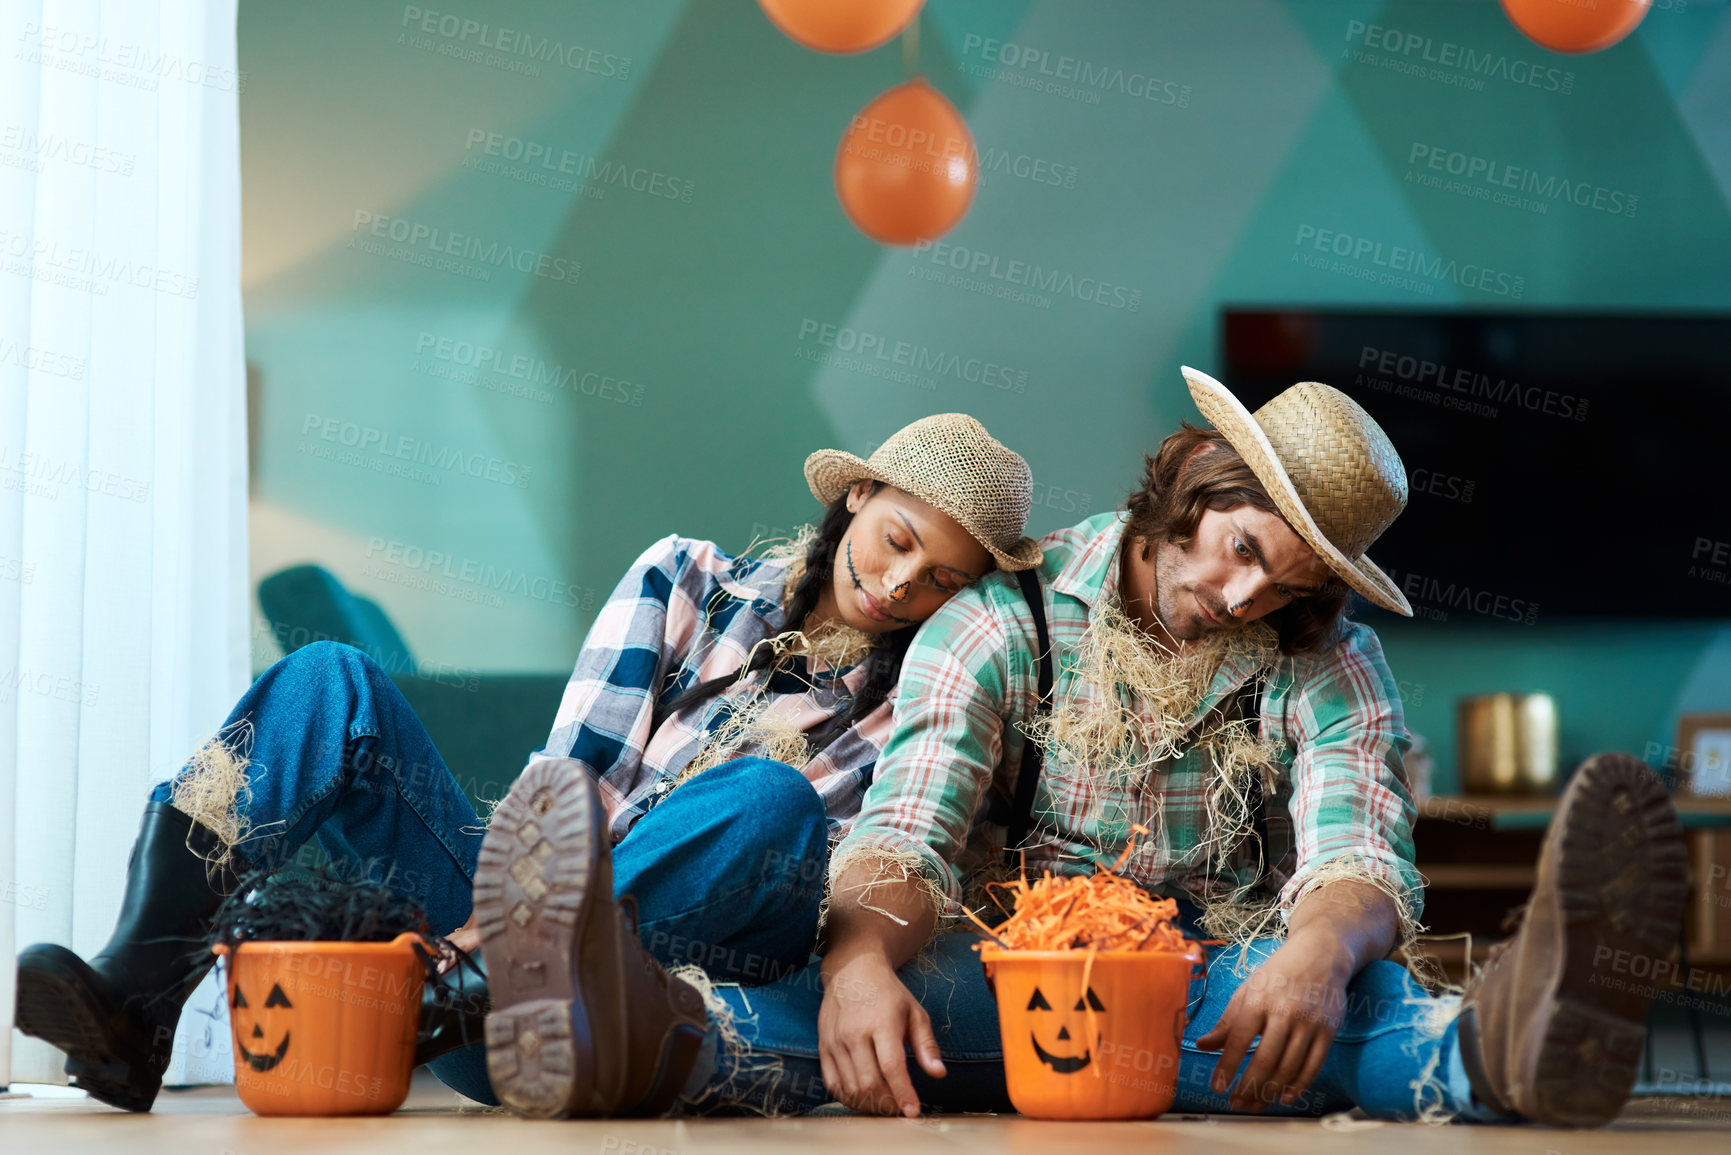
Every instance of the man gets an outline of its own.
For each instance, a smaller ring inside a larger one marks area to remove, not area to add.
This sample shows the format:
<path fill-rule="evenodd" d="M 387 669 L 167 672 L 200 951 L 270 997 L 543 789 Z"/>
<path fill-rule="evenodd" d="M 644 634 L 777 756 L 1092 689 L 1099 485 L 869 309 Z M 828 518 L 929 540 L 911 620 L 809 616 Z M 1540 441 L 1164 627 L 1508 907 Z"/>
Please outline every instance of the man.
<path fill-rule="evenodd" d="M 1685 883 L 1680 829 L 1659 781 L 1632 757 L 1600 755 L 1578 771 L 1549 833 L 1523 928 L 1460 1001 L 1428 998 L 1386 955 L 1412 935 L 1423 901 L 1410 838 L 1414 808 L 1401 759 L 1408 745 L 1398 693 L 1372 630 L 1342 618 L 1347 589 L 1410 617 L 1404 596 L 1364 552 L 1406 505 L 1406 475 L 1392 444 L 1356 402 L 1323 384 L 1299 383 L 1251 415 L 1217 380 L 1185 367 L 1191 394 L 1214 430 L 1184 429 L 1163 443 L 1125 514 L 1103 515 L 1045 538 L 1039 574 L 1057 674 L 1050 719 L 1036 717 L 1037 645 L 1030 608 L 1012 579 L 995 577 L 963 593 L 927 622 L 906 657 L 897 721 L 858 823 L 834 853 L 824 988 L 879 993 L 872 1000 L 825 995 L 818 1036 L 824 1083 L 857 1110 L 918 1114 L 920 1097 L 943 1103 L 944 1085 L 909 1081 L 902 1046 L 908 1040 L 925 1076 L 942 1077 L 950 1030 L 895 975 L 1000 857 L 1028 730 L 1046 746 L 1023 854 L 1029 872 L 1087 873 L 1116 859 L 1139 822 L 1156 832 L 1130 855 L 1122 873 L 1201 912 L 1202 927 L 1238 940 L 1210 963 L 1208 992 L 1185 1035 L 1176 1109 L 1317 1111 L 1355 1105 L 1387 1118 L 1528 1118 L 1555 1125 L 1599 1125 L 1626 1102 L 1642 1047 L 1649 993 L 1596 982 L 1595 965 L 1623 950 L 1662 959 L 1676 943 Z M 1268 883 L 1272 922 L 1254 940 L 1252 885 Z M 1259 871 L 1257 850 L 1275 860 L 1282 817 L 1293 834 L 1290 858 Z M 1254 732 L 1232 718 L 1250 695 Z M 958 987 L 980 983 L 976 966 L 953 976 Z"/>
<path fill-rule="evenodd" d="M 1626 1101 L 1642 1048 L 1648 993 L 1630 984 L 1598 984 L 1600 959 L 1665 956 L 1676 942 L 1685 886 L 1677 819 L 1653 773 L 1626 755 L 1598 755 L 1577 769 L 1547 837 L 1523 928 L 1461 998 L 1432 998 L 1386 955 L 1415 931 L 1423 897 L 1411 845 L 1412 801 L 1401 758 L 1408 745 L 1398 693 L 1373 631 L 1342 618 L 1349 589 L 1407 616 L 1411 607 L 1364 552 L 1405 506 L 1406 474 L 1389 440 L 1356 403 L 1325 384 L 1300 383 L 1251 415 L 1218 381 L 1185 368 L 1193 397 L 1214 430 L 1185 429 L 1165 440 L 1123 514 L 1104 514 L 1044 538 L 1037 584 L 994 573 L 954 596 L 923 625 L 905 657 L 895 722 L 857 821 L 833 854 L 823 960 L 753 988 L 710 985 L 692 968 L 675 976 L 702 989 L 705 1012 L 668 1010 L 668 976 L 645 965 L 629 913 L 614 906 L 595 785 L 581 772 L 538 777 L 514 787 L 556 833 L 551 902 L 596 933 L 573 933 L 555 964 L 505 938 L 487 959 L 546 987 L 551 1028 L 561 1034 L 568 1005 L 622 1014 L 618 1046 L 588 1048 L 577 1066 L 487 1028 L 495 1083 L 535 1063 L 556 1074 L 561 1104 L 638 1079 L 693 1109 L 803 1110 L 834 1099 L 863 1112 L 918 1114 L 923 1102 L 948 1110 L 1009 1110 L 996 1005 L 968 933 L 933 934 L 1013 861 L 1032 872 L 1090 873 L 1132 846 L 1121 873 L 1180 902 L 1188 924 L 1232 941 L 1214 955 L 1182 1041 L 1175 1109 L 1320 1113 L 1355 1106 L 1385 1118 L 1531 1119 L 1564 1126 L 1603 1123 Z M 535 853 L 494 820 L 500 855 L 481 880 L 514 878 Z M 1042 646 L 1029 594 L 1045 619 L 1054 683 L 1049 712 L 1038 708 Z M 705 1034 L 673 1055 L 665 1040 L 688 1028 Z M 1094 1046 L 1096 1070 L 1113 1061 Z"/>

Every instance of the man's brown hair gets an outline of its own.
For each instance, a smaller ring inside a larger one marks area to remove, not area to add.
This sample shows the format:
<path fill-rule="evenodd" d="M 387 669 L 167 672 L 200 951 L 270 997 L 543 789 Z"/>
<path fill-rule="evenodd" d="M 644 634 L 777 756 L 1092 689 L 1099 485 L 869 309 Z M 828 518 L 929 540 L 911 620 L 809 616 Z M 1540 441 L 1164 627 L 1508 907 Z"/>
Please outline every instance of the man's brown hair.
<path fill-rule="evenodd" d="M 1225 511 L 1246 504 L 1279 517 L 1283 516 L 1258 478 L 1227 439 L 1217 430 L 1196 428 L 1184 422 L 1180 430 L 1164 440 L 1154 455 L 1147 456 L 1140 488 L 1128 496 L 1126 538 L 1144 537 L 1144 559 L 1150 546 L 1165 540 L 1187 548 L 1205 510 Z M 1331 573 L 1320 592 L 1300 598 L 1262 618 L 1277 632 L 1280 653 L 1291 655 L 1320 652 L 1340 639 L 1350 587 Z M 1205 446 L 1195 459 L 1185 466 L 1190 454 Z"/>

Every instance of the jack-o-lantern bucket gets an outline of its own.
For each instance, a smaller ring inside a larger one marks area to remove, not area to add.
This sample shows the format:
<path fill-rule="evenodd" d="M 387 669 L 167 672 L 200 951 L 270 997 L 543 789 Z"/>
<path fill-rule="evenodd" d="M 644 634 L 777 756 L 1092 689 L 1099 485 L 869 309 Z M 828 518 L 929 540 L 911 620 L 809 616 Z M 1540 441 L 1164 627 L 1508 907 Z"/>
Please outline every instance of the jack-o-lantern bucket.
<path fill-rule="evenodd" d="M 425 967 L 415 948 L 425 942 L 418 934 L 404 933 L 389 942 L 247 941 L 234 948 L 221 943 L 211 949 L 227 958 L 227 993 L 233 1038 L 237 1093 L 244 1104 L 258 1116 L 384 1114 L 396 1110 L 407 1096 L 418 1032 Z"/>
<path fill-rule="evenodd" d="M 1142 1119 L 1159 1115 L 1170 1107 L 1176 1095 L 1181 1038 L 1186 1025 L 1188 994 L 1193 968 L 1201 962 L 1200 947 L 1187 951 L 1095 951 L 1090 968 L 1088 950 L 1007 950 L 987 944 L 980 952 L 997 997 L 1008 1093 L 1018 1112 L 1029 1117 L 1056 1119 Z"/>

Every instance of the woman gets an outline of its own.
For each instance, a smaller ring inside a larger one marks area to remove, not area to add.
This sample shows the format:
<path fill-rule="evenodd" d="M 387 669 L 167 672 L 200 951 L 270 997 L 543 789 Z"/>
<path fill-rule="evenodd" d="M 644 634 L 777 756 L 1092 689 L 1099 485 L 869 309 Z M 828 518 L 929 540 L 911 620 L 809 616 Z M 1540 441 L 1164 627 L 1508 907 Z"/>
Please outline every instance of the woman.
<path fill-rule="evenodd" d="M 617 893 L 634 912 L 650 980 L 668 989 L 664 966 L 696 961 L 718 980 L 767 982 L 806 962 L 815 940 L 827 849 L 854 817 L 891 722 L 889 703 L 913 628 L 958 589 L 996 565 L 1018 570 L 1039 564 L 1040 549 L 1021 534 L 1032 495 L 1028 465 L 965 415 L 934 415 L 900 430 L 867 460 L 826 450 L 807 458 L 806 479 L 827 512 L 801 551 L 779 558 L 731 558 L 710 543 L 670 537 L 650 548 L 621 581 L 587 637 L 546 746 L 532 755 L 524 781 L 579 769 L 599 788 Z M 20 955 L 16 1025 L 68 1052 L 67 1074 L 97 1099 L 131 1110 L 148 1110 L 159 1088 L 182 1004 L 210 965 L 201 944 L 215 907 L 246 870 L 279 865 L 311 836 L 334 862 L 364 868 L 426 905 L 430 922 L 469 948 L 482 940 L 472 924 L 482 826 L 418 720 L 384 672 L 354 648 L 317 642 L 278 661 L 242 697 L 221 734 L 151 796 L 130 864 L 119 922 L 107 946 L 87 963 L 59 945 L 33 945 Z M 444 1015 L 417 1055 L 448 1083 L 474 1098 L 492 1102 L 473 1015 Z M 511 950 L 503 979 L 517 999 L 539 975 L 527 950 Z M 501 809 L 519 836 L 528 829 L 516 788 Z M 456 1012 L 485 1004 L 465 997 Z"/>

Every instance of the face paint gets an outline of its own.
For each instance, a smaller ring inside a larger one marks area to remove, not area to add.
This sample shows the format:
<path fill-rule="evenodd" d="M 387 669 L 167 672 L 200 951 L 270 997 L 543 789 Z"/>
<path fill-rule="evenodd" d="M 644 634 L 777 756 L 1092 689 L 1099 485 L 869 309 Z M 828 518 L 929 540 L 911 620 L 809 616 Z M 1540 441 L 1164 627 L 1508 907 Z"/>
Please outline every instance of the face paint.
<path fill-rule="evenodd" d="M 863 590 L 863 585 L 854 564 L 852 552 L 852 543 L 850 539 L 845 545 L 845 562 L 851 579 L 856 590 Z M 916 624 L 915 620 L 898 616 L 892 613 L 888 613 L 886 608 L 885 612 L 889 619 L 906 625 L 912 625 Z"/>

